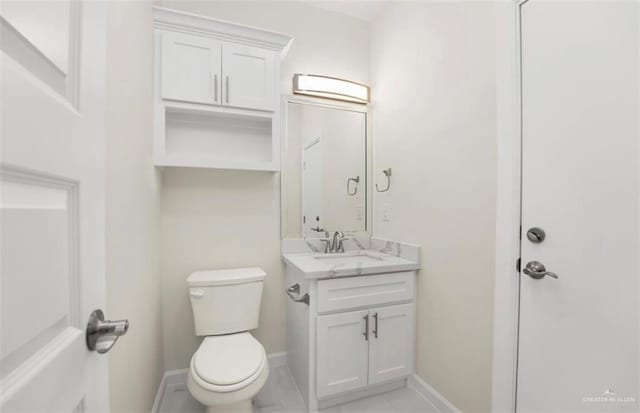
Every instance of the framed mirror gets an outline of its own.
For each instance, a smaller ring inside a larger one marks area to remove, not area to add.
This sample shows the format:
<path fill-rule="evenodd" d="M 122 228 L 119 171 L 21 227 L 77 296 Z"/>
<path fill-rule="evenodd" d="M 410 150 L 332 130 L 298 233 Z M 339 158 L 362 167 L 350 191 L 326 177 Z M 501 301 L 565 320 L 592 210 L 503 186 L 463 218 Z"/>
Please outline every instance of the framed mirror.
<path fill-rule="evenodd" d="M 363 105 L 319 102 L 314 99 L 288 97 L 283 101 L 284 133 L 282 149 L 281 201 L 281 234 L 283 238 L 323 238 L 326 232 L 341 231 L 346 234 L 369 232 L 371 219 L 370 156 L 369 109 Z"/>

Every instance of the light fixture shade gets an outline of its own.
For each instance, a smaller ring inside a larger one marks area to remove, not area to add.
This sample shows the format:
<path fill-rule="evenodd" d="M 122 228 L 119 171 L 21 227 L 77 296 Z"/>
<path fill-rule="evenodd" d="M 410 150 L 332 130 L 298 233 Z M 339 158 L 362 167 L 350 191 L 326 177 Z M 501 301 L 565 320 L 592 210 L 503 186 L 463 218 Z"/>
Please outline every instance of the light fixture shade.
<path fill-rule="evenodd" d="M 294 74 L 293 81 L 293 93 L 298 94 L 331 99 L 365 104 L 369 102 L 370 96 L 370 91 L 368 86 L 347 80 L 320 75 Z"/>

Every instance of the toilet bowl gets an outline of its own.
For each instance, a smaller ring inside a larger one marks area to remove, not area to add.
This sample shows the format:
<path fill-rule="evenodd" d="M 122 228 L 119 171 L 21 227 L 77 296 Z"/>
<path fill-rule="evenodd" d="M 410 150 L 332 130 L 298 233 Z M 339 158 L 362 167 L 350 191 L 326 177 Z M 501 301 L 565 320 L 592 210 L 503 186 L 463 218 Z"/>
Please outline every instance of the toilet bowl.
<path fill-rule="evenodd" d="M 249 332 L 227 335 L 206 337 L 194 355 L 191 360 L 188 378 L 188 388 L 193 397 L 201 403 L 208 407 L 208 412 L 251 412 L 251 400 L 260 390 L 268 378 L 268 365 L 264 348 Z"/>
<path fill-rule="evenodd" d="M 194 398 L 207 407 L 209 413 L 218 412 L 252 412 L 251 400 L 265 384 L 269 373 L 266 354 L 263 345 L 248 331 L 257 328 L 263 281 L 266 275 L 260 268 L 239 268 L 237 269 L 195 272 L 188 277 L 187 281 L 194 317 L 196 335 L 205 337 L 191 359 L 187 383 L 189 391 Z"/>

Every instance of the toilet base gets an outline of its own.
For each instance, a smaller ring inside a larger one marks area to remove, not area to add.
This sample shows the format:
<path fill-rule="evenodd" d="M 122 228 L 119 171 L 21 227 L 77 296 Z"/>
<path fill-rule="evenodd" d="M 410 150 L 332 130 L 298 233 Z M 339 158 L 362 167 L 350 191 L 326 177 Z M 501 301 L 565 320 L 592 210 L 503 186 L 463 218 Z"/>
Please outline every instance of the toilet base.
<path fill-rule="evenodd" d="M 252 401 L 250 400 L 245 400 L 235 403 L 210 406 L 207 409 L 207 413 L 253 413 Z"/>

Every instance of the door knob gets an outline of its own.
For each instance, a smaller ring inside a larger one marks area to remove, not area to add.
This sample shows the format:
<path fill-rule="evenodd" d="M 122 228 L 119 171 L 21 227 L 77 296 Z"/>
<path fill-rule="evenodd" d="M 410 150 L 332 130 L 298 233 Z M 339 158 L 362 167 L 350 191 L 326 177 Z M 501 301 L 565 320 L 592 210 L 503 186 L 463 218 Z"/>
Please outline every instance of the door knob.
<path fill-rule="evenodd" d="M 531 261 L 526 264 L 526 266 L 523 271 L 526 274 L 535 279 L 541 279 L 547 276 L 556 279 L 560 278 L 554 273 L 546 270 L 545 266 L 541 263 L 537 261 Z"/>
<path fill-rule="evenodd" d="M 528 230 L 526 235 L 527 235 L 528 240 L 532 242 L 533 243 L 540 243 L 544 241 L 546 237 L 546 233 L 545 232 L 542 228 L 537 227 L 533 227 Z"/>
<path fill-rule="evenodd" d="M 92 312 L 87 325 L 86 334 L 86 343 L 89 350 L 96 351 L 101 354 L 108 352 L 113 346 L 119 337 L 127 333 L 129 326 L 128 320 L 121 320 L 115 321 L 105 320 L 102 310 L 98 309 Z"/>

